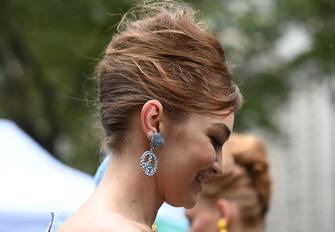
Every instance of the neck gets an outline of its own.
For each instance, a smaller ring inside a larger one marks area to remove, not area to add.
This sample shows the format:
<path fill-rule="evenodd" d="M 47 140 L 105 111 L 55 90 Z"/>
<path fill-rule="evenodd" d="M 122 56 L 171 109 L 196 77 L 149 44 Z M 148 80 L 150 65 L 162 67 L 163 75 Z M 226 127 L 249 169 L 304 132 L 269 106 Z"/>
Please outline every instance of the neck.
<path fill-rule="evenodd" d="M 248 232 L 260 232 L 264 231 L 264 227 L 262 222 L 259 222 L 254 225 L 252 226 L 242 226 L 241 230 L 239 231 Z"/>
<path fill-rule="evenodd" d="M 163 201 L 159 193 L 156 183 L 155 176 L 146 176 L 141 169 L 138 154 L 123 154 L 119 156 L 116 155 L 110 160 L 108 168 L 97 190 L 97 194 L 101 196 L 101 200 L 110 212 L 119 214 L 124 217 L 136 223 L 144 224 L 151 228 L 152 225 L 156 217 L 157 212 Z"/>

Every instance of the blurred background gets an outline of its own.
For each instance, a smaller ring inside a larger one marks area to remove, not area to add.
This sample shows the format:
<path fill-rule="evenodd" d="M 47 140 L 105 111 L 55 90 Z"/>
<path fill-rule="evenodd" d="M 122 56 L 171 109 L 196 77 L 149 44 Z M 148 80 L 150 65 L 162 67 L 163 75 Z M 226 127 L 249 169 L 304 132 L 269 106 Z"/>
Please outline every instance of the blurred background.
<path fill-rule="evenodd" d="M 219 38 L 224 48 L 230 68 L 246 99 L 244 107 L 238 115 L 235 125 L 236 131 L 256 134 L 266 142 L 271 164 L 273 180 L 273 197 L 267 225 L 268 231 L 335 231 L 334 170 L 335 112 L 335 0 L 329 0 L 205 0 L 188 0 L 190 4 L 199 10 L 197 17 L 208 23 L 209 30 Z M 69 1 L 53 0 L 46 1 L 2 0 L 0 4 L 0 118 L 12 120 L 31 137 L 59 161 L 87 173 L 92 174 L 96 171 L 100 158 L 100 141 L 102 134 L 96 113 L 96 84 L 94 78 L 94 67 L 111 39 L 122 16 L 131 6 L 131 2 L 126 0 L 73 0 Z M 2 152 L 0 158 L 9 155 Z"/>

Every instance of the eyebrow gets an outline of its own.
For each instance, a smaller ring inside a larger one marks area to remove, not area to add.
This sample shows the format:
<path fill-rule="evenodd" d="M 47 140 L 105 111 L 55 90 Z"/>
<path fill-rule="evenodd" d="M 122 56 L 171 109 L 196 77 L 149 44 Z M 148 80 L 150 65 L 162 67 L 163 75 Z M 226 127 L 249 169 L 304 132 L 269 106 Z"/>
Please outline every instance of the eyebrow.
<path fill-rule="evenodd" d="M 225 124 L 221 123 L 212 123 L 211 126 L 216 128 L 220 130 L 223 134 L 225 138 L 225 141 L 228 140 L 228 139 L 230 136 L 232 132 L 231 131 Z"/>

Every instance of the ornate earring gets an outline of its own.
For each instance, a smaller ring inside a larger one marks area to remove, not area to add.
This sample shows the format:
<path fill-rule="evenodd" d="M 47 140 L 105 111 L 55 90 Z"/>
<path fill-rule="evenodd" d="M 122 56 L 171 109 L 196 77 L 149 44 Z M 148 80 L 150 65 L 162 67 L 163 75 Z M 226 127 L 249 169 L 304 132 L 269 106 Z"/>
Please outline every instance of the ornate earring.
<path fill-rule="evenodd" d="M 218 220 L 217 223 L 217 228 L 219 232 L 228 232 L 227 226 L 227 222 L 225 218 L 222 218 Z"/>
<path fill-rule="evenodd" d="M 154 149 L 159 147 L 166 143 L 164 139 L 159 133 L 155 132 L 151 138 L 150 146 L 150 150 L 145 151 L 141 156 L 140 159 L 140 164 L 143 171 L 147 176 L 151 176 L 155 175 L 156 172 L 158 167 L 158 160 L 155 153 L 154 154 Z"/>

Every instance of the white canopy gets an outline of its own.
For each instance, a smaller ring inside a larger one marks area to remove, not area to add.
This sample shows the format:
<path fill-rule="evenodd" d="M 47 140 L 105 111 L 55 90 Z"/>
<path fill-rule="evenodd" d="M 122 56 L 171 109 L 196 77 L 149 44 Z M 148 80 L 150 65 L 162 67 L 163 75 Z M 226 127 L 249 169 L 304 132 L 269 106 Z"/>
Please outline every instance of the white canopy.
<path fill-rule="evenodd" d="M 93 178 L 87 174 L 66 166 L 53 157 L 12 122 L 8 120 L 0 120 L 0 222 L 0 231 L 33 232 L 45 231 L 49 222 L 51 211 L 57 212 L 60 218 L 65 218 L 76 210 L 89 196 L 93 191 L 95 187 Z"/>

